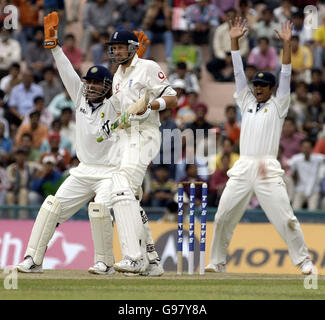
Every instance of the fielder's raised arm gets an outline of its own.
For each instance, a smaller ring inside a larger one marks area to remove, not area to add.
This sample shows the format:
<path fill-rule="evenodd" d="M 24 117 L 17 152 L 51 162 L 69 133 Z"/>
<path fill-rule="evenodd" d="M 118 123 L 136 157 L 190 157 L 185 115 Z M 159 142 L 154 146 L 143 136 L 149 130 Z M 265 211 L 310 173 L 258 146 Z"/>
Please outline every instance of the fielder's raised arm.
<path fill-rule="evenodd" d="M 244 71 L 242 60 L 239 49 L 239 40 L 248 30 L 246 26 L 246 20 L 239 17 L 236 17 L 234 21 L 230 20 L 229 21 L 230 28 L 229 35 L 231 39 L 231 52 L 234 70 L 236 88 L 236 92 L 238 93 L 247 86 L 247 80 Z"/>
<path fill-rule="evenodd" d="M 291 67 L 291 44 L 292 28 L 293 24 L 290 22 L 281 22 L 281 31 L 275 30 L 278 36 L 281 40 L 283 44 L 283 48 L 282 63 L 280 75 L 279 80 L 279 86 L 276 95 L 279 99 L 290 93 L 290 89 Z"/>

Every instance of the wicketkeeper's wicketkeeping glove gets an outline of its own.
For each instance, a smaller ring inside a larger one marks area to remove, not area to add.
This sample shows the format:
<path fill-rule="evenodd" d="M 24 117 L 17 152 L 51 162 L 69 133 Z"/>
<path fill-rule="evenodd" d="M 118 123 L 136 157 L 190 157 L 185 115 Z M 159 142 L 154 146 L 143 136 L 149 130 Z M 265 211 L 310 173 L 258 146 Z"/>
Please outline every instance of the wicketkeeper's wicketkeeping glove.
<path fill-rule="evenodd" d="M 48 49 L 52 49 L 56 47 L 58 43 L 58 39 L 57 32 L 59 21 L 58 13 L 54 11 L 54 12 L 51 13 L 44 17 L 44 34 L 45 38 L 44 43 L 44 48 Z"/>
<path fill-rule="evenodd" d="M 139 44 L 139 48 L 136 53 L 140 57 L 138 58 L 142 58 L 146 50 L 150 43 L 150 41 L 143 31 L 137 32 L 139 31 L 133 30 L 134 34 L 137 36 Z"/>

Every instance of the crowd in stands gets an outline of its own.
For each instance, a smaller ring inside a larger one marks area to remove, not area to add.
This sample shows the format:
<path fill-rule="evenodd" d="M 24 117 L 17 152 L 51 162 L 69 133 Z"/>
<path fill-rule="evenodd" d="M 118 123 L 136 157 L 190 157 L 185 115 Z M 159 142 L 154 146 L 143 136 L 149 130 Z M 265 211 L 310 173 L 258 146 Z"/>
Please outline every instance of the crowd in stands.
<path fill-rule="evenodd" d="M 293 21 L 291 104 L 289 113 L 284 123 L 278 158 L 285 172 L 284 177 L 294 209 L 325 210 L 325 75 L 325 1 L 281 0 L 264 1 L 250 0 L 89 0 L 84 4 L 77 0 L 0 0 L 0 205 L 40 205 L 47 195 L 54 194 L 64 179 L 68 176 L 70 168 L 78 165 L 75 146 L 75 108 L 59 77 L 51 52 L 43 49 L 43 16 L 54 10 L 59 12 L 60 22 L 58 33 L 59 42 L 77 72 L 81 75 L 83 63 L 102 64 L 114 72 L 116 67 L 106 54 L 108 40 L 115 29 L 143 30 L 151 41 L 144 58 L 156 60 L 151 49 L 157 42 L 164 45 L 163 63 L 167 66 L 169 79 L 178 96 L 178 106 L 173 110 L 165 110 L 160 113 L 162 140 L 161 150 L 150 167 L 143 183 L 143 206 L 155 206 L 164 207 L 166 211 L 165 219 L 173 218 L 177 208 L 177 184 L 183 181 L 206 181 L 209 187 L 208 206 L 217 206 L 228 177 L 226 173 L 239 157 L 239 144 L 241 116 L 235 103 L 224 106 L 202 103 L 200 83 L 202 78 L 202 70 L 207 70 L 210 82 L 234 82 L 234 77 L 230 49 L 229 27 L 227 20 L 239 15 L 246 18 L 249 31 L 240 41 L 240 50 L 249 84 L 257 71 L 266 70 L 278 75 L 281 65 L 282 49 L 274 29 L 279 28 L 281 22 L 289 20 Z M 9 16 L 4 9 L 9 4 L 16 5 L 19 13 L 19 28 L 15 30 L 6 28 L 5 23 Z M 317 6 L 316 25 L 313 29 L 305 23 L 304 8 L 307 4 Z M 209 108 L 224 108 L 225 121 L 211 121 L 207 116 Z M 78 22 L 83 28 L 81 37 L 70 28 L 68 33 L 65 27 Z M 20 210 L 19 219 L 31 218 L 27 211 Z M 203 59 L 202 48 L 207 48 L 210 55 L 209 59 Z M 249 208 L 258 208 L 258 201 L 253 197 Z M 2 217 L 12 218 L 12 211 L 2 211 Z M 200 185 L 197 185 L 197 205 L 200 198 Z"/>

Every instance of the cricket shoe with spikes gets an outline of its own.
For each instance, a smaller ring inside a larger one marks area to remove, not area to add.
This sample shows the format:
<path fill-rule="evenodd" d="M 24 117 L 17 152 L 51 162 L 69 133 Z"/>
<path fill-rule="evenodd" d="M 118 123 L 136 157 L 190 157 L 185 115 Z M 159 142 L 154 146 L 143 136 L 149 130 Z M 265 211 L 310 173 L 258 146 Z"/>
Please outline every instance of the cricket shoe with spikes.
<path fill-rule="evenodd" d="M 149 264 L 145 271 L 141 272 L 140 275 L 143 276 L 156 277 L 161 276 L 164 272 L 163 266 L 161 265 L 160 260 L 159 258 L 149 262 Z"/>
<path fill-rule="evenodd" d="M 297 266 L 300 268 L 302 274 L 307 275 L 309 275 L 315 273 L 315 268 L 312 262 L 309 258 L 307 258 Z"/>
<path fill-rule="evenodd" d="M 226 268 L 225 264 L 213 264 L 211 263 L 205 267 L 205 271 L 208 272 L 224 273 L 226 272 Z"/>
<path fill-rule="evenodd" d="M 130 258 L 127 257 L 125 258 L 119 262 L 114 264 L 113 266 L 116 272 L 117 271 L 123 273 L 130 273 L 137 274 L 143 271 L 146 267 L 144 264 L 143 259 L 135 260 L 130 259 Z"/>
<path fill-rule="evenodd" d="M 88 271 L 88 272 L 92 274 L 105 275 L 110 275 L 115 273 L 113 266 L 108 266 L 104 263 L 100 261 L 97 261 L 94 266 L 89 268 Z"/>
<path fill-rule="evenodd" d="M 14 268 L 17 270 L 19 271 L 17 272 L 28 273 L 43 273 L 42 265 L 36 265 L 33 260 L 32 257 L 28 256 L 19 264 Z"/>

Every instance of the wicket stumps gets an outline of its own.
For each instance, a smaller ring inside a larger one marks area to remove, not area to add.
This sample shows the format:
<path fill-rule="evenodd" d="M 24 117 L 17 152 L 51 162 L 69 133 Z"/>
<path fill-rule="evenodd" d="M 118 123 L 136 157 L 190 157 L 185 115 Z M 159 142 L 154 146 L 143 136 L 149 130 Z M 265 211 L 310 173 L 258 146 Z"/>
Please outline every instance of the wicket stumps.
<path fill-rule="evenodd" d="M 201 182 L 182 182 L 178 187 L 178 213 L 177 248 L 177 274 L 181 276 L 183 267 L 182 263 L 183 249 L 183 228 L 184 200 L 183 196 L 184 190 L 183 184 L 190 184 L 190 197 L 189 220 L 189 242 L 188 265 L 188 274 L 194 274 L 194 253 L 195 245 L 194 247 L 195 239 L 195 184 L 201 184 L 202 186 L 201 219 L 200 246 L 200 274 L 204 274 L 205 260 L 206 238 L 206 226 L 207 204 L 207 196 L 208 188 L 207 183 Z"/>

